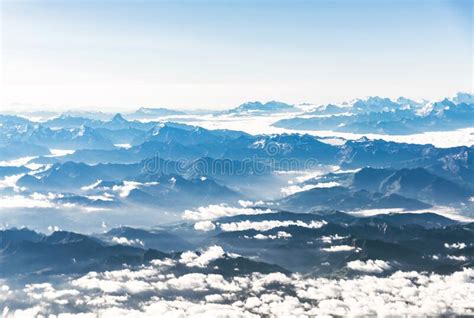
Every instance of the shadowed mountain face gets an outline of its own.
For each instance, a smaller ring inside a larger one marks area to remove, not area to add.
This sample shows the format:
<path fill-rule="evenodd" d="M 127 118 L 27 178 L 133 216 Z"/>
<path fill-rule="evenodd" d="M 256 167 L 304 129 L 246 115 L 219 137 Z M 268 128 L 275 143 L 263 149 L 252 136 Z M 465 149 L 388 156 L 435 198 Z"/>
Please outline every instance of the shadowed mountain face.
<path fill-rule="evenodd" d="M 289 210 L 305 212 L 316 208 L 318 209 L 333 208 L 343 210 L 375 209 L 398 208 L 409 210 L 429 209 L 430 205 L 414 199 L 410 199 L 397 194 L 383 194 L 378 192 L 372 193 L 365 190 L 361 190 L 353 191 L 347 188 L 341 187 L 332 187 L 330 188 L 316 188 L 291 195 L 278 201 L 279 206 Z"/>
<path fill-rule="evenodd" d="M 56 232 L 48 236 L 44 236 L 39 239 L 33 235 L 12 240 L 2 232 L 2 275 L 8 276 L 18 274 L 31 274 L 44 275 L 62 273 L 86 272 L 92 270 L 104 270 L 108 268 L 117 268 L 121 265 L 123 261 L 133 264 L 138 264 L 143 261 L 145 251 L 132 247 L 116 245 L 114 246 L 106 246 L 96 239 L 84 235 L 67 232 Z"/>
<path fill-rule="evenodd" d="M 163 231 L 159 232 L 128 228 L 120 228 L 111 230 L 100 237 L 109 241 L 102 241 L 95 237 L 65 231 L 55 232 L 48 236 L 25 229 L 12 229 L 0 232 L 0 242 L 1 254 L 0 263 L 2 267 L 1 278 L 17 276 L 22 279 L 29 276 L 38 277 L 60 274 L 75 274 L 93 271 L 101 271 L 119 269 L 125 264 L 129 266 L 135 266 L 148 263 L 154 260 L 174 259 L 179 261 L 183 251 L 192 246 L 181 238 Z M 262 273 L 279 272 L 289 273 L 284 269 L 278 266 L 254 261 L 241 257 L 229 256 L 223 253 L 217 257 L 208 259 L 211 272 L 226 275 L 234 274 L 236 268 L 240 268 L 242 273 L 249 273 L 258 272 Z M 185 266 L 178 263 L 172 272 L 183 275 L 191 270 Z M 144 248 L 146 246 L 160 246 L 166 249 L 176 249 L 174 253 L 166 253 L 153 249 Z M 202 272 L 209 272 L 203 268 Z"/>
<path fill-rule="evenodd" d="M 458 201 L 461 202 L 467 201 L 474 192 L 465 189 L 453 182 L 432 174 L 422 168 L 418 168 L 416 169 L 403 169 L 398 171 L 385 180 L 380 186 L 382 191 L 386 192 L 403 194 L 411 197 L 424 198 L 432 202 L 440 204 L 445 204 Z"/>
<path fill-rule="evenodd" d="M 336 273 L 342 270 L 347 272 L 346 265 L 350 261 L 373 259 L 383 260 L 392 264 L 391 270 L 418 270 L 422 268 L 442 272 L 452 270 L 472 263 L 472 258 L 466 257 L 464 261 L 453 262 L 453 258 L 447 255 L 466 255 L 461 248 L 456 251 L 457 242 L 464 242 L 466 247 L 473 243 L 471 236 L 474 230 L 472 224 L 463 224 L 432 213 L 412 214 L 389 214 L 363 218 L 352 216 L 338 212 L 307 214 L 296 214 L 287 212 L 256 215 L 238 216 L 216 220 L 215 224 L 220 224 L 212 233 L 216 237 L 210 241 L 218 242 L 227 249 L 251 257 L 258 255 L 260 259 L 278 264 L 293 271 L 317 273 L 321 274 Z"/>
<path fill-rule="evenodd" d="M 193 244 L 187 242 L 184 238 L 162 230 L 147 230 L 128 227 L 124 227 L 114 228 L 100 236 L 99 237 L 106 241 L 114 242 L 120 241 L 120 238 L 125 238 L 133 244 L 140 246 L 167 252 L 177 252 L 193 249 Z"/>
<path fill-rule="evenodd" d="M 71 161 L 91 164 L 106 163 L 134 163 L 156 157 L 173 161 L 178 161 L 184 166 L 191 166 L 193 161 L 201 161 L 207 158 L 224 161 L 245 161 L 247 166 L 252 165 L 255 170 L 260 166 L 268 166 L 277 170 L 312 169 L 321 164 L 341 165 L 346 168 L 361 168 L 367 166 L 383 168 L 415 168 L 422 167 L 448 180 L 473 186 L 474 161 L 472 160 L 474 151 L 471 147 L 461 147 L 441 149 L 428 145 L 416 145 L 365 139 L 356 141 L 348 141 L 340 146 L 333 146 L 320 142 L 317 138 L 307 135 L 252 136 L 230 131 L 211 131 L 203 129 L 198 130 L 165 125 L 143 133 L 151 136 L 142 138 L 146 141 L 128 149 L 98 150 L 78 150 L 72 154 L 53 158 L 43 157 L 31 161 L 41 164 Z M 36 149 L 34 147 L 20 155 L 37 155 L 46 150 Z M 13 152 L 5 148 L 5 156 L 11 157 Z M 231 166 L 231 170 L 238 171 L 239 167 Z M 31 147 L 21 147 L 27 149 Z"/>
<path fill-rule="evenodd" d="M 258 272 L 262 273 L 295 271 L 322 275 L 347 273 L 347 264 L 354 261 L 381 260 L 391 265 L 382 272 L 386 275 L 396 270 L 428 270 L 443 273 L 457 271 L 473 262 L 469 247 L 474 245 L 474 223 L 465 224 L 431 213 L 414 214 L 410 213 L 377 215 L 370 217 L 357 217 L 335 211 L 321 211 L 314 213 L 299 213 L 283 212 L 225 217 L 212 221 L 214 228 L 203 233 L 198 227 L 184 228 L 180 225 L 169 225 L 159 230 L 122 227 L 94 236 L 62 231 L 54 232 L 49 236 L 25 229 L 11 229 L 0 232 L 2 276 L 17 275 L 43 277 L 50 274 L 111 270 L 119 268 L 124 264 L 135 266 L 155 260 L 171 259 L 177 261 L 176 274 L 188 271 L 181 264 L 200 261 L 209 263 L 211 268 L 224 275 L 234 275 L 237 267 L 240 274 Z M 224 249 L 215 247 L 212 256 L 205 251 L 207 246 L 220 245 Z M 190 243 L 186 239 L 196 242 L 193 236 L 199 237 L 200 244 Z M 185 252 L 194 249 L 202 250 L 197 253 Z"/>
<path fill-rule="evenodd" d="M 98 180 L 110 180 L 110 181 L 126 179 L 128 177 L 132 177 L 140 175 L 144 169 L 144 164 L 133 164 L 129 165 L 113 164 L 102 164 L 91 166 L 81 163 L 67 162 L 63 164 L 55 164 L 49 169 L 41 173 L 34 176 L 30 175 L 26 175 L 19 180 L 19 185 L 27 187 L 36 190 L 47 190 L 74 189 L 79 190 L 81 187 L 89 185 Z"/>
<path fill-rule="evenodd" d="M 438 176 L 423 168 L 407 169 L 398 170 L 365 168 L 354 174 L 352 186 L 357 189 L 363 189 L 375 191 L 379 191 L 383 193 L 397 194 L 437 204 L 445 204 L 460 203 L 468 201 L 474 192 L 467 187 L 464 187 L 454 182 Z"/>
<path fill-rule="evenodd" d="M 352 184 L 355 188 L 359 189 L 363 189 L 373 191 L 378 191 L 380 188 L 380 184 L 386 179 L 394 173 L 394 170 L 386 169 L 379 169 L 367 167 L 362 169 L 354 174 Z"/>
<path fill-rule="evenodd" d="M 4 146 L 0 146 L 0 155 L 3 160 L 12 160 L 17 159 L 23 157 L 33 157 L 38 156 L 49 155 L 50 153 L 49 149 L 45 147 L 39 145 L 35 145 L 27 143 L 17 142 L 8 142 Z"/>

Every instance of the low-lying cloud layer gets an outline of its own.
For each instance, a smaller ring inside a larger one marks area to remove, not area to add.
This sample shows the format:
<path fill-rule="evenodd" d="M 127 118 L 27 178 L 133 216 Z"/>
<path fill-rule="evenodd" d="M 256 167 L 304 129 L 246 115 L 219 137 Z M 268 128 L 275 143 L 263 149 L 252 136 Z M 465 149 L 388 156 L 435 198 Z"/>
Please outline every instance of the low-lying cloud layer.
<path fill-rule="evenodd" d="M 312 221 L 309 223 L 304 222 L 299 220 L 295 221 L 286 221 L 270 220 L 251 222 L 253 221 L 246 220 L 246 221 L 223 223 L 220 226 L 221 229 L 226 232 L 243 231 L 248 230 L 267 231 L 275 228 L 292 226 L 296 226 L 308 228 L 320 228 L 327 223 L 324 221 Z"/>
<path fill-rule="evenodd" d="M 3 317 L 32 317 L 53 314 L 63 317 L 179 317 L 183 316 L 202 317 L 258 317 L 265 315 L 272 317 L 287 317 L 329 315 L 398 315 L 421 316 L 447 314 L 474 314 L 474 269 L 468 269 L 449 275 L 444 275 L 410 272 L 397 272 L 385 278 L 369 275 L 365 275 L 350 279 L 306 278 L 298 274 L 288 275 L 280 273 L 242 275 L 230 277 L 202 272 L 212 260 L 224 257 L 224 250 L 218 246 L 213 246 L 199 254 L 192 252 L 183 253 L 179 260 L 168 259 L 152 261 L 152 265 L 100 273 L 92 272 L 80 277 L 72 277 L 56 284 L 48 283 L 29 284 L 15 290 L 4 283 L 0 284 L 0 303 L 4 304 Z M 391 267 L 388 263 L 376 260 L 364 262 L 349 262 L 348 267 L 357 271 L 377 273 Z M 176 266 L 184 264 L 194 272 L 178 275 L 171 270 Z"/>
<path fill-rule="evenodd" d="M 183 215 L 183 218 L 187 220 L 191 220 L 195 221 L 216 219 L 222 217 L 226 217 L 244 214 L 249 215 L 260 214 L 274 212 L 269 209 L 259 209 L 247 207 L 233 207 L 222 204 L 218 205 L 211 205 L 204 207 L 200 207 L 194 210 L 186 210 Z"/>

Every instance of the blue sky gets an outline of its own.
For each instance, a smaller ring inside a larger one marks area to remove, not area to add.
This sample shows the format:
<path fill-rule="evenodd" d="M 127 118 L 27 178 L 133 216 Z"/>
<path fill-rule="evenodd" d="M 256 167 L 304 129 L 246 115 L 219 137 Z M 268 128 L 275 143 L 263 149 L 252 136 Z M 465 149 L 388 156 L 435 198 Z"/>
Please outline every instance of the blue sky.
<path fill-rule="evenodd" d="M 1 3 L 2 37 L 2 108 L 55 109 L 73 108 L 113 110 L 132 109 L 142 106 L 180 108 L 227 108 L 249 100 L 280 100 L 292 103 L 323 103 L 370 95 L 438 98 L 460 91 L 473 91 L 473 38 L 472 3 L 468 1 L 226 1 L 18 1 L 6 0 Z"/>

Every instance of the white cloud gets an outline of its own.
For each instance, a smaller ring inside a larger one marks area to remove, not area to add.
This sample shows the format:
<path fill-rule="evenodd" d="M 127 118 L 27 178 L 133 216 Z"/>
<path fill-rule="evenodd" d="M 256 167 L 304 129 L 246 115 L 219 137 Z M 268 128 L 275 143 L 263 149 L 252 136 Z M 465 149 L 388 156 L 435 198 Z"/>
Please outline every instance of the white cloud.
<path fill-rule="evenodd" d="M 165 258 L 164 260 L 156 259 L 150 261 L 150 263 L 156 266 L 171 266 L 175 265 L 175 261 L 174 260 L 169 258 Z"/>
<path fill-rule="evenodd" d="M 101 181 L 100 179 L 95 182 L 87 186 L 85 186 L 81 187 L 81 190 L 86 191 L 92 190 L 98 186 L 102 181 L 102 179 Z"/>
<path fill-rule="evenodd" d="M 215 224 L 210 221 L 201 221 L 194 224 L 194 229 L 200 231 L 204 231 L 204 232 L 213 230 L 216 228 Z"/>
<path fill-rule="evenodd" d="M 189 251 L 182 253 L 179 262 L 184 264 L 189 267 L 204 267 L 208 265 L 212 261 L 220 258 L 224 256 L 224 250 L 219 246 L 214 245 L 209 247 L 208 249 L 204 251 L 199 255 L 195 252 Z"/>
<path fill-rule="evenodd" d="M 348 236 L 339 236 L 337 233 L 336 235 L 324 236 L 323 235 L 320 239 L 325 243 L 327 243 L 329 244 L 336 240 L 340 240 L 348 238 Z"/>
<path fill-rule="evenodd" d="M 189 273 L 176 278 L 172 278 L 167 281 L 167 285 L 172 289 L 181 290 L 206 291 L 212 289 L 216 289 L 222 291 L 234 292 L 241 290 L 237 283 L 227 281 L 222 275 L 215 274 Z"/>
<path fill-rule="evenodd" d="M 0 181 L 0 190 L 8 188 L 12 188 L 15 192 L 20 192 L 26 190 L 26 188 L 24 187 L 20 187 L 16 184 L 19 179 L 25 175 L 23 174 L 19 174 L 17 175 L 6 176 L 1 180 Z"/>
<path fill-rule="evenodd" d="M 115 185 L 112 187 L 112 191 L 117 192 L 118 192 L 120 197 L 127 197 L 130 193 L 132 190 L 137 189 L 141 187 L 154 186 L 160 184 L 157 182 L 151 182 L 143 183 L 132 181 L 128 181 L 124 180 L 121 185 Z"/>
<path fill-rule="evenodd" d="M 351 251 L 353 250 L 358 251 L 359 249 L 352 246 L 346 245 L 334 245 L 336 246 L 331 246 L 327 248 L 321 248 L 322 251 L 329 252 L 340 252 Z"/>
<path fill-rule="evenodd" d="M 128 149 L 132 147 L 130 144 L 125 143 L 123 144 L 114 144 L 115 147 L 119 148 Z"/>
<path fill-rule="evenodd" d="M 46 197 L 42 197 L 33 194 L 29 196 L 18 195 L 8 196 L 0 196 L 0 207 L 5 208 L 53 208 L 57 206 Z"/>
<path fill-rule="evenodd" d="M 50 192 L 45 194 L 41 193 L 35 192 L 29 195 L 10 195 L 0 196 L 0 208 L 11 209 L 19 209 L 23 208 L 28 209 L 38 208 L 63 209 L 67 209 L 76 208 L 87 212 L 92 211 L 100 211 L 105 210 L 104 208 L 88 207 L 79 206 L 73 203 L 67 203 L 69 202 L 62 203 L 54 201 L 64 197 L 64 195 Z"/>
<path fill-rule="evenodd" d="M 202 291 L 207 289 L 206 279 L 207 275 L 200 273 L 193 273 L 189 274 L 186 274 L 177 278 L 173 278 L 167 281 L 167 285 L 171 288 L 181 290 L 187 290 Z"/>
<path fill-rule="evenodd" d="M 51 155 L 47 155 L 46 157 L 59 157 L 69 155 L 74 153 L 75 151 L 75 150 L 57 149 L 50 149 Z"/>
<path fill-rule="evenodd" d="M 336 182 L 323 182 L 315 184 L 298 185 L 294 185 L 282 188 L 281 187 L 281 192 L 285 195 L 287 196 L 296 193 L 309 190 L 316 188 L 327 188 L 339 186 L 340 184 Z"/>
<path fill-rule="evenodd" d="M 28 175 L 34 175 L 32 176 L 39 174 L 48 170 L 54 165 L 50 164 L 41 164 L 29 163 L 31 164 L 27 164 L 24 166 L 30 169 L 30 170 L 28 173 Z"/>
<path fill-rule="evenodd" d="M 249 230 L 251 229 L 259 231 L 267 231 L 274 228 L 281 227 L 296 226 L 308 228 L 320 228 L 327 223 L 324 221 L 311 221 L 309 224 L 299 220 L 295 221 L 285 221 L 269 220 L 253 222 L 248 220 L 244 221 L 227 223 L 220 224 L 220 228 L 224 231 L 228 232 Z"/>
<path fill-rule="evenodd" d="M 85 197 L 91 200 L 95 201 L 99 200 L 106 201 L 113 201 L 114 196 L 113 195 L 106 192 L 100 195 L 86 195 Z"/>
<path fill-rule="evenodd" d="M 262 240 L 266 239 L 270 238 L 269 237 L 260 233 L 258 234 L 257 234 L 252 238 Z"/>
<path fill-rule="evenodd" d="M 284 239 L 291 238 L 292 236 L 291 234 L 284 231 L 279 231 L 278 230 L 277 235 L 265 235 L 260 233 L 253 236 L 254 239 L 264 240 L 267 239 L 273 239 L 271 240 L 278 239 Z"/>
<path fill-rule="evenodd" d="M 239 205 L 245 208 L 248 207 L 250 207 L 254 205 L 254 202 L 253 201 L 243 200 L 238 200 Z"/>
<path fill-rule="evenodd" d="M 5 161 L 0 161 L 0 166 L 11 166 L 9 167 L 15 166 L 17 167 L 26 165 L 28 162 L 32 160 L 38 158 L 34 156 L 28 156 L 30 157 L 26 157 L 18 158 L 13 160 Z"/>
<path fill-rule="evenodd" d="M 369 260 L 365 261 L 355 260 L 355 261 L 348 262 L 347 267 L 353 270 L 358 271 L 370 273 L 381 273 L 386 270 L 390 270 L 391 268 L 390 264 L 389 263 L 382 260 Z"/>
<path fill-rule="evenodd" d="M 447 258 L 451 260 L 458 261 L 462 262 L 467 261 L 467 257 L 463 255 L 458 256 L 452 255 L 448 255 Z"/>
<path fill-rule="evenodd" d="M 275 174 L 293 177 L 295 178 L 288 181 L 290 184 L 297 183 L 302 183 L 308 180 L 314 179 L 322 176 L 328 173 L 339 171 L 340 167 L 335 165 L 322 165 L 316 169 L 306 170 L 276 171 Z"/>
<path fill-rule="evenodd" d="M 127 197 L 130 193 L 133 190 L 139 188 L 139 187 L 141 184 L 142 183 L 131 181 L 123 181 L 123 184 L 121 185 L 115 185 L 111 188 L 114 192 L 118 192 L 120 197 Z"/>
<path fill-rule="evenodd" d="M 426 213 L 433 213 L 455 220 L 462 222 L 474 222 L 474 218 L 460 214 L 458 209 L 452 207 L 442 206 L 436 206 L 428 209 L 416 210 L 405 210 L 401 208 L 385 209 L 372 209 L 353 211 L 348 211 L 348 213 L 355 216 L 359 216 L 366 217 L 373 216 L 378 214 L 401 213 L 405 213 L 407 212 L 419 214 Z"/>
<path fill-rule="evenodd" d="M 291 234 L 284 231 L 278 231 L 277 234 L 277 238 L 291 238 L 292 236 Z"/>
<path fill-rule="evenodd" d="M 461 243 L 456 243 L 450 244 L 446 243 L 444 244 L 445 248 L 450 249 L 462 249 L 466 248 L 467 245 L 465 243 L 459 242 Z"/>
<path fill-rule="evenodd" d="M 132 246 L 139 246 L 143 247 L 144 245 L 144 244 L 141 240 L 137 239 L 129 239 L 125 237 L 113 237 L 112 240 L 112 242 L 116 243 L 116 244 Z"/>
<path fill-rule="evenodd" d="M 243 305 L 247 308 L 253 308 L 261 306 L 262 304 L 261 300 L 257 297 L 253 296 L 255 297 L 250 297 L 245 301 L 245 305 Z"/>
<path fill-rule="evenodd" d="M 217 274 L 191 273 L 179 276 L 167 273 L 161 266 L 147 266 L 132 270 L 128 269 L 99 273 L 91 272 L 77 279 L 67 280 L 57 284 L 33 284 L 19 290 L 7 288 L 0 290 L 0 298 L 8 309 L 5 318 L 57 314 L 62 314 L 66 317 L 152 317 L 182 316 L 187 317 L 256 317 L 265 316 L 280 317 L 303 316 L 415 316 L 470 315 L 474 314 L 472 303 L 474 292 L 474 269 L 467 269 L 448 275 L 411 272 L 397 272 L 387 277 L 364 275 L 349 279 L 310 278 L 295 274 L 290 276 L 280 273 L 244 275 L 227 278 Z"/>
<path fill-rule="evenodd" d="M 57 226 L 49 225 L 47 229 L 48 229 L 49 232 L 55 232 L 60 231 L 60 228 Z"/>
<path fill-rule="evenodd" d="M 245 208 L 231 207 L 224 204 L 218 205 L 211 205 L 204 207 L 200 207 L 195 210 L 186 210 L 183 215 L 184 219 L 197 221 L 202 220 L 210 220 L 222 217 L 233 216 L 242 214 L 249 215 L 259 214 L 266 213 L 270 213 L 274 211 L 268 209 L 264 210 L 260 209 Z"/>

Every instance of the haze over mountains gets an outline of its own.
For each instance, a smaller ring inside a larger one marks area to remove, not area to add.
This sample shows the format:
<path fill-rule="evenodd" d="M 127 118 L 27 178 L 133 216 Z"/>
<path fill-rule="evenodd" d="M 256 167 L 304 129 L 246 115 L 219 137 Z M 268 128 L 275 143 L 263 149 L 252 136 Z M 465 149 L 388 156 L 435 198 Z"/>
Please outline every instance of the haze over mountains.
<path fill-rule="evenodd" d="M 464 94 L 434 102 L 372 97 L 338 105 L 332 104 L 311 108 L 277 102 L 250 102 L 226 111 L 203 113 L 144 107 L 127 114 L 68 113 L 39 121 L 28 114 L 0 114 L 0 303 L 5 317 L 68 314 L 94 317 L 98 315 L 125 316 L 197 315 L 258 316 L 378 314 L 435 315 L 473 314 L 474 244 L 474 148 L 469 136 L 451 147 L 393 141 L 393 135 L 436 132 L 472 134 L 474 115 L 474 95 Z M 341 138 L 338 132 L 377 133 L 380 138 Z M 247 124 L 256 123 L 274 133 L 250 133 Z M 379 296 L 380 307 L 375 308 L 366 301 Z M 423 306 L 433 300 L 438 306 Z"/>

